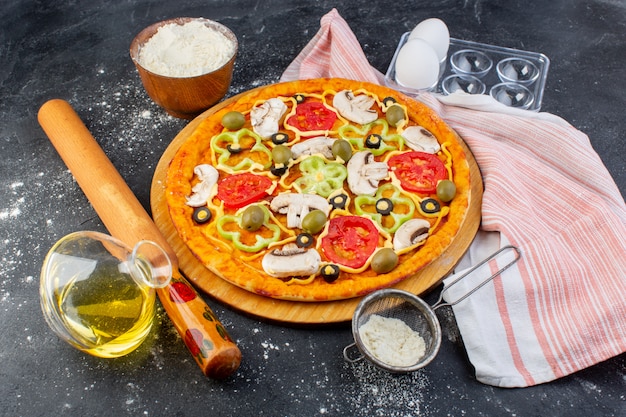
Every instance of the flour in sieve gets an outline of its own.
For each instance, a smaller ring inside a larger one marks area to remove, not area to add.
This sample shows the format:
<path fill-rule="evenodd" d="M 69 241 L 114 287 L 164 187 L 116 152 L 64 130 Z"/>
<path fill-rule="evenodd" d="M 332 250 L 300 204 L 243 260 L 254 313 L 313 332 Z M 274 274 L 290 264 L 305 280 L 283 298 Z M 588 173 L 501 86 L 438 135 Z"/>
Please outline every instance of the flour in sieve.
<path fill-rule="evenodd" d="M 167 24 L 161 27 L 157 31 L 140 49 L 138 58 L 141 65 L 148 70 L 159 75 L 174 77 L 188 77 L 201 75 L 215 70 L 223 66 L 233 55 L 235 51 L 235 44 L 218 30 L 206 26 L 203 22 L 192 20 L 181 25 L 174 23 Z"/>
<path fill-rule="evenodd" d="M 425 342 L 421 335 L 410 328 L 406 323 L 399 319 L 395 318 L 383 317 L 379 315 L 373 314 L 365 324 L 359 327 L 359 334 L 365 348 L 374 356 L 381 361 L 389 365 L 396 366 L 410 366 L 416 364 L 423 356 L 425 352 Z"/>

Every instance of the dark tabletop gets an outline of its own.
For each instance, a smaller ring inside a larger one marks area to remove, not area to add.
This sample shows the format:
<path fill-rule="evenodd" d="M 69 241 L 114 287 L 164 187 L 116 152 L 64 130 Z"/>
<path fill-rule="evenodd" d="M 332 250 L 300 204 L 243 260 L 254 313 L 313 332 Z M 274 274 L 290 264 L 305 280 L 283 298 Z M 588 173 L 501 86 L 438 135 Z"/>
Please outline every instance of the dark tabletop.
<path fill-rule="evenodd" d="M 243 352 L 242 366 L 230 379 L 220 382 L 204 378 L 165 314 L 159 309 L 155 328 L 141 348 L 125 357 L 108 361 L 85 355 L 59 340 L 46 325 L 38 302 L 39 271 L 46 252 L 57 239 L 76 230 L 107 231 L 37 123 L 36 112 L 46 100 L 58 97 L 69 101 L 147 210 L 152 176 L 163 151 L 187 122 L 168 116 L 147 97 L 127 52 L 134 35 L 153 22 L 177 16 L 200 16 L 223 22 L 238 35 L 240 48 L 229 96 L 276 81 L 286 67 L 319 29 L 319 19 L 335 6 L 355 33 L 372 65 L 385 73 L 401 35 L 425 18 L 438 17 L 446 22 L 455 38 L 543 53 L 551 59 L 542 110 L 559 115 L 586 134 L 624 195 L 626 188 L 626 4 L 623 0 L 435 1 L 383 1 L 347 0 L 325 1 L 181 0 L 177 1 L 109 0 L 67 1 L 2 0 L 0 12 L 0 415 L 90 415 L 333 416 L 521 416 L 626 415 L 626 363 L 623 355 L 548 384 L 522 389 L 499 389 L 477 382 L 449 307 L 437 311 L 445 332 L 439 356 L 427 368 L 408 375 L 389 375 L 364 362 L 353 365 L 343 360 L 342 349 L 352 341 L 349 325 L 320 329 L 302 329 L 260 322 L 206 297 Z"/>

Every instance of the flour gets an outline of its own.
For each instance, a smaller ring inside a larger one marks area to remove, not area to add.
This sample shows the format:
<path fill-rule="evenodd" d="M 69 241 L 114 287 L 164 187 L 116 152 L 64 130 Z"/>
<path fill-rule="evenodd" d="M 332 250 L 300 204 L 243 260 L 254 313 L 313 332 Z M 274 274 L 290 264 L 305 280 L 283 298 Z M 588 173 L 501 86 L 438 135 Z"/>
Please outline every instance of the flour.
<path fill-rule="evenodd" d="M 370 316 L 369 320 L 363 325 L 359 327 L 359 334 L 366 349 L 375 357 L 386 364 L 394 366 L 410 366 L 416 364 L 423 356 L 425 352 L 425 343 L 423 338 L 416 332 L 411 329 L 406 323 L 399 319 L 379 316 L 374 314 Z"/>
<path fill-rule="evenodd" d="M 140 64 L 149 71 L 161 75 L 175 77 L 187 77 L 201 75 L 215 70 L 225 65 L 235 52 L 235 44 L 218 30 L 209 27 L 200 21 L 190 21 L 182 25 L 172 23 L 162 26 L 140 49 L 138 59 Z"/>

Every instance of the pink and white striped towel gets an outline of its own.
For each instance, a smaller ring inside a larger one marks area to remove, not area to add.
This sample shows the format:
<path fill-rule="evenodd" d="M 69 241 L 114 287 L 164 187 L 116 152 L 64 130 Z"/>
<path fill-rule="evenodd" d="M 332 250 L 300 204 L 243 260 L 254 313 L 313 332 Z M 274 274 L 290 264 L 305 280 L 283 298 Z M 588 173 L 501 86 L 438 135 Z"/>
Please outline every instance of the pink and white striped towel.
<path fill-rule="evenodd" d="M 483 174 L 484 190 L 481 228 L 470 249 L 457 268 L 458 271 L 477 263 L 502 246 L 509 244 L 517 246 L 523 252 L 520 261 L 492 282 L 452 308 L 478 381 L 502 387 L 523 387 L 548 382 L 626 352 L 626 205 L 615 183 L 592 147 L 587 136 L 559 117 L 550 114 L 511 110 L 485 96 L 471 97 L 460 95 L 442 96 L 424 93 L 417 98 L 433 108 L 467 142 Z M 383 75 L 369 64 L 355 36 L 343 18 L 333 9 L 321 19 L 321 29 L 283 74 L 281 81 L 321 77 L 338 77 L 382 83 Z M 453 300 L 471 288 L 473 278 L 480 280 L 492 273 L 480 272 L 471 275 L 445 293 L 446 300 Z M 497 263 L 507 263 L 503 257 L 485 267 L 497 271 Z"/>

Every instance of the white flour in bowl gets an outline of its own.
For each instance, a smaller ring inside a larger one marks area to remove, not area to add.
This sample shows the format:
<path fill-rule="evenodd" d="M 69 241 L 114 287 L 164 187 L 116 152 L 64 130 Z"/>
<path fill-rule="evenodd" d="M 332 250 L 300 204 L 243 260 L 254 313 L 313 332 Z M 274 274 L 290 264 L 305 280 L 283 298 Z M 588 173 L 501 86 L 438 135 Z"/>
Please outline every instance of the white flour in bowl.
<path fill-rule="evenodd" d="M 389 365 L 396 366 L 410 366 L 416 364 L 423 356 L 425 352 L 425 342 L 422 336 L 413 330 L 403 320 L 373 314 L 365 324 L 359 327 L 359 334 L 364 346 L 370 353 L 381 361 Z"/>
<path fill-rule="evenodd" d="M 215 70 L 226 64 L 235 52 L 235 44 L 219 31 L 208 26 L 201 21 L 193 20 L 180 25 L 175 23 L 167 24 L 159 28 L 155 34 L 140 48 L 138 59 L 141 66 L 154 73 L 165 76 L 176 77 L 189 77 L 201 75 Z"/>

